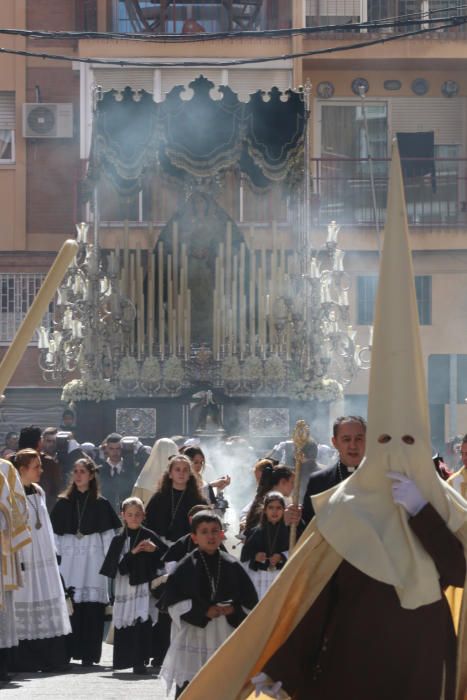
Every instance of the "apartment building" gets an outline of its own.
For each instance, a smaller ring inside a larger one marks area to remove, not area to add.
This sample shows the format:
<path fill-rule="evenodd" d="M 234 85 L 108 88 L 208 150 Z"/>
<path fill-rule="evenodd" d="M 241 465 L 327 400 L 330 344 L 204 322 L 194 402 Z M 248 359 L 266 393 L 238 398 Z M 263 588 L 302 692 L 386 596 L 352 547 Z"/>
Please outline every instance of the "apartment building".
<path fill-rule="evenodd" d="M 363 346 L 369 339 L 378 267 L 378 250 L 383 226 L 391 139 L 397 134 L 413 134 L 405 155 L 406 193 L 428 383 L 434 443 L 439 447 L 453 433 L 464 432 L 467 425 L 466 337 L 464 293 L 467 287 L 466 98 L 467 94 L 465 29 L 462 25 L 413 36 L 409 33 L 428 27 L 427 21 L 464 13 L 446 0 L 389 3 L 384 0 L 257 0 L 250 2 L 179 2 L 144 0 L 5 0 L 0 6 L 0 26 L 56 31 L 157 32 L 168 36 L 307 26 L 328 29 L 303 36 L 222 38 L 212 41 L 151 43 L 103 38 L 44 39 L 2 36 L 1 46 L 69 57 L 70 61 L 8 55 L 0 55 L 0 206 L 0 267 L 1 293 L 0 342 L 6 348 L 63 239 L 74 235 L 76 222 L 92 215 L 82 191 L 92 146 L 92 129 L 97 85 L 102 90 L 144 89 L 159 104 L 176 84 L 186 86 L 201 73 L 217 86 L 226 84 L 244 101 L 256 90 L 277 87 L 282 91 L 311 82 L 310 151 L 312 240 L 321 243 L 331 219 L 340 224 L 340 246 L 346 251 L 345 268 L 349 277 L 350 319 Z M 185 202 L 185 193 L 172 184 L 153 180 L 130 197 L 122 198 L 106 184 L 100 190 L 100 243 L 104 249 L 115 250 L 127 230 L 131 248 L 146 247 L 150 227 L 156 237 Z M 253 235 L 255 249 L 270 248 L 273 228 L 291 251 L 299 246 L 292 200 L 278 196 L 273 187 L 261 194 L 235 178 L 217 195 L 218 203 L 246 236 Z M 33 341 L 17 370 L 9 391 L 10 410 L 0 425 L 0 433 L 7 431 L 15 416 L 27 416 L 27 408 L 43 406 L 52 423 L 60 410 L 58 382 L 46 381 L 39 367 L 37 342 Z M 368 374 L 362 370 L 346 388 L 344 410 L 365 413 Z M 213 65 L 221 59 L 257 58 L 277 55 L 276 61 L 225 67 Z M 92 58 L 144 63 L 171 60 L 171 67 L 93 64 Z M 332 30 L 332 25 L 368 22 L 373 25 L 343 33 Z M 386 42 L 340 51 L 321 50 L 381 40 Z M 188 57 L 214 64 L 199 68 L 182 66 Z M 409 25 L 385 26 L 384 19 L 409 18 Z M 284 55 L 313 52 L 310 56 L 282 59 Z M 419 150 L 409 151 L 415 141 Z"/>

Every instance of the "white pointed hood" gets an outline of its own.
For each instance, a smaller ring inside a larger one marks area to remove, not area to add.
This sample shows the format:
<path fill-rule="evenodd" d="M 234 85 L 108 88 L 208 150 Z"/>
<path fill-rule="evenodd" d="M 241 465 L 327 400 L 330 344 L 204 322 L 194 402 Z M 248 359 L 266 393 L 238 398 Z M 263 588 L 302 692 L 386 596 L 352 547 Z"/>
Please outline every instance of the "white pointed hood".
<path fill-rule="evenodd" d="M 398 146 L 393 142 L 385 232 L 376 305 L 369 396 L 366 456 L 358 470 L 345 482 L 313 499 L 319 531 L 341 556 L 362 571 L 377 580 L 394 585 L 404 608 L 414 608 L 440 599 L 439 579 L 434 563 L 410 528 L 405 510 L 394 503 L 387 471 L 399 471 L 415 481 L 426 499 L 433 505 L 452 531 L 458 533 L 467 548 L 467 503 L 437 476 L 432 460 L 428 406 L 411 254 L 409 242 L 403 183 Z"/>

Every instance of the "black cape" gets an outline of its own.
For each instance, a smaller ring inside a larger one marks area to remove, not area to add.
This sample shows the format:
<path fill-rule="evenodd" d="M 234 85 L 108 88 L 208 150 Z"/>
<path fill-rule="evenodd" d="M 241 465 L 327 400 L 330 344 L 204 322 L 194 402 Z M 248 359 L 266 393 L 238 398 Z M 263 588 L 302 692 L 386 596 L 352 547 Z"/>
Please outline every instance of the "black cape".
<path fill-rule="evenodd" d="M 190 495 L 185 491 L 179 491 L 172 488 L 169 492 L 165 493 L 159 491 L 154 494 L 149 501 L 146 508 L 146 512 L 145 525 L 159 535 L 159 536 L 174 542 L 184 535 L 190 533 L 190 525 L 188 519 L 188 512 L 195 505 L 206 505 L 205 499 Z M 172 495 L 173 497 L 174 511 L 174 515 L 172 515 Z"/>
<path fill-rule="evenodd" d="M 135 530 L 129 530 L 125 529 L 113 539 L 99 573 L 114 580 L 118 572 L 123 575 L 129 575 L 130 585 L 137 585 L 150 582 L 156 577 L 161 566 L 162 557 L 168 547 L 150 530 L 142 527 Z M 154 553 L 142 552 L 135 555 L 129 551 L 120 559 L 125 542 L 128 537 L 130 538 L 130 550 L 134 545 L 136 540 L 141 541 L 149 538 L 157 547 Z"/>
<path fill-rule="evenodd" d="M 191 537 L 191 533 L 188 533 L 169 546 L 163 557 L 163 563 L 172 562 L 178 562 L 195 549 L 197 548 Z M 227 552 L 225 546 L 221 543 L 219 550 Z"/>
<path fill-rule="evenodd" d="M 78 509 L 82 516 L 79 529 L 83 535 L 104 532 L 113 529 L 115 530 L 121 528 L 121 522 L 111 505 L 106 499 L 100 496 L 94 501 L 90 496 L 86 502 L 87 493 L 82 493 L 74 491 L 70 498 L 60 497 L 51 512 L 50 516 L 54 532 L 58 535 L 77 534 L 79 521 L 78 516 Z"/>
<path fill-rule="evenodd" d="M 241 554 L 241 562 L 249 562 L 249 567 L 253 570 L 268 570 L 269 562 L 261 563 L 254 560 L 258 552 L 265 552 L 268 557 L 274 554 L 282 554 L 288 551 L 289 545 L 290 530 L 282 520 L 275 525 L 266 522 L 263 526 L 258 526 L 251 531 L 244 544 Z M 281 569 L 287 561 L 284 556 L 275 569 Z"/>
<path fill-rule="evenodd" d="M 238 560 L 227 553 L 218 550 L 214 555 L 203 554 L 212 578 L 216 578 L 220 558 L 220 574 L 216 592 L 213 597 L 209 579 L 199 550 L 196 549 L 181 560 L 173 573 L 169 576 L 165 590 L 159 605 L 163 609 L 167 610 L 171 606 L 183 600 L 191 599 L 193 608 L 180 618 L 197 627 L 205 628 L 210 621 L 206 614 L 210 606 L 216 603 L 229 601 L 234 608 L 234 612 L 225 618 L 232 627 L 237 627 L 246 616 L 244 608 L 251 610 L 259 600 L 253 583 Z"/>

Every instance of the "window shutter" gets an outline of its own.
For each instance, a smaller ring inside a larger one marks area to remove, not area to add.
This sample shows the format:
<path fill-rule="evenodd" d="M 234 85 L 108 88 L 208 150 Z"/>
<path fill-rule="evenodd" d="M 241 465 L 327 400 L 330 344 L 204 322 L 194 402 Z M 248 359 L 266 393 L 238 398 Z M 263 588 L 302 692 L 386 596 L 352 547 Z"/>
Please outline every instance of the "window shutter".
<path fill-rule="evenodd" d="M 391 127 L 393 135 L 399 132 L 416 132 L 435 131 L 435 144 L 463 144 L 463 115 L 465 101 L 461 98 L 415 98 L 393 98 L 391 105 Z"/>
<path fill-rule="evenodd" d="M 228 82 L 229 86 L 234 92 L 238 94 L 239 99 L 243 101 L 248 101 L 250 95 L 260 89 L 269 92 L 272 87 L 276 87 L 283 92 L 291 87 L 292 75 L 291 70 L 275 69 L 229 69 L 228 74 Z"/>
<path fill-rule="evenodd" d="M 174 86 L 183 85 L 186 89 L 185 93 L 182 93 L 182 99 L 189 99 L 191 95 L 191 91 L 188 87 L 189 83 L 201 75 L 211 81 L 217 86 L 221 84 L 222 76 L 222 71 L 219 69 L 201 68 L 170 68 L 161 70 L 161 89 L 162 101 Z M 215 97 L 215 91 L 211 94 Z M 219 98 L 222 96 L 219 93 Z"/>
<path fill-rule="evenodd" d="M 16 119 L 15 96 L 15 92 L 4 92 L 0 92 L 0 130 L 14 130 L 16 127 Z"/>
<path fill-rule="evenodd" d="M 154 88 L 154 68 L 127 68 L 123 69 L 101 68 L 96 68 L 93 70 L 95 83 L 102 86 L 104 92 L 114 89 L 122 90 L 129 85 L 134 91 L 143 89 L 147 92 L 152 93 Z"/>

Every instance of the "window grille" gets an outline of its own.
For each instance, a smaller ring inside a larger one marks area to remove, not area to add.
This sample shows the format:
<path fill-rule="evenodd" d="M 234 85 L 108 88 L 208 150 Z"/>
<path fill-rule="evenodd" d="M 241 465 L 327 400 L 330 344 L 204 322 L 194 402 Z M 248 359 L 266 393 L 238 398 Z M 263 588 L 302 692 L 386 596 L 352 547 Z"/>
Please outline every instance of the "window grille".
<path fill-rule="evenodd" d="M 15 93 L 11 91 L 0 91 L 0 163 L 15 163 L 15 138 L 16 118 Z"/>
<path fill-rule="evenodd" d="M 45 277 L 45 273 L 0 273 L 0 343 L 7 343 L 11 342 L 21 322 L 25 316 L 42 284 Z M 44 326 L 48 328 L 52 322 L 53 306 L 53 301 L 42 322 Z M 32 345 L 37 345 L 37 335 L 35 334 L 30 343 Z"/>

